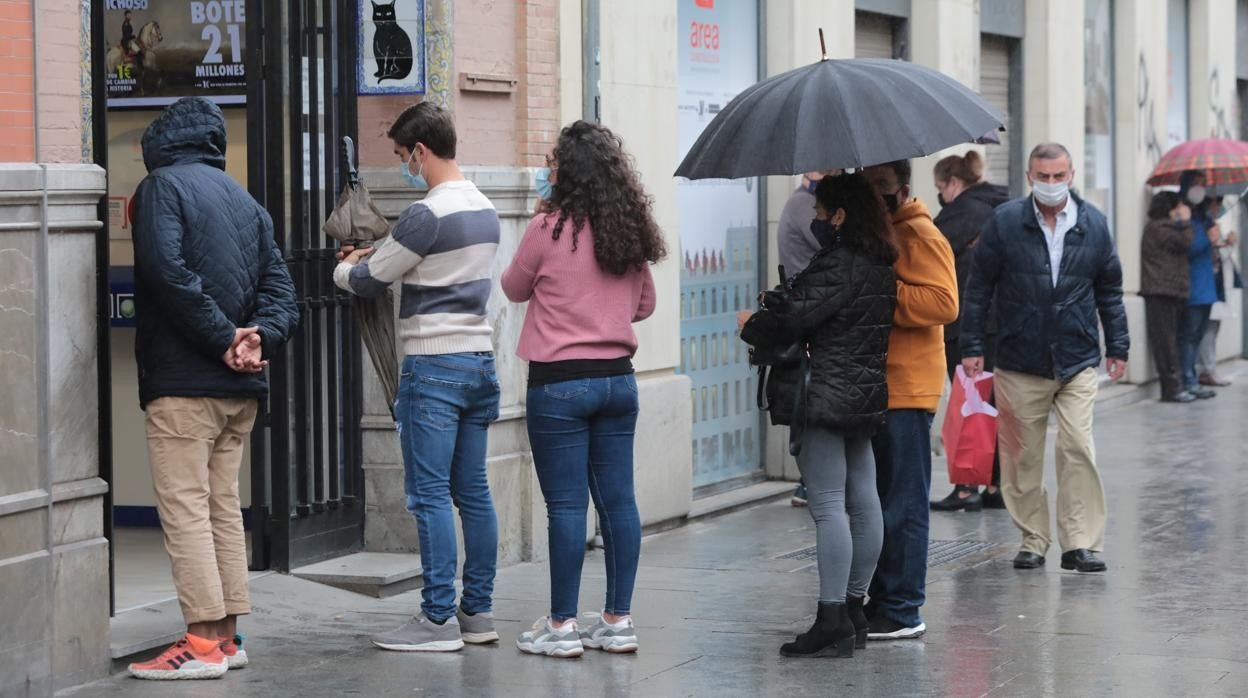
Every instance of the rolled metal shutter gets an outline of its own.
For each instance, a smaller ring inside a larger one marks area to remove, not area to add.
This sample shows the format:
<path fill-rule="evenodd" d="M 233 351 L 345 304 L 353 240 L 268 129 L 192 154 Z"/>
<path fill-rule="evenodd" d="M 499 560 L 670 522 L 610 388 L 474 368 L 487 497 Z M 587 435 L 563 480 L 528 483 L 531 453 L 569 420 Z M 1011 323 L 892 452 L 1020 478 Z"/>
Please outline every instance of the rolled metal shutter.
<path fill-rule="evenodd" d="M 1010 142 L 1012 129 L 1010 111 L 1010 45 L 1008 39 L 991 35 L 981 35 L 980 76 L 980 91 L 984 99 L 1004 114 L 1006 131 L 997 133 L 1001 141 L 1000 145 L 985 145 L 986 170 L 984 179 L 995 184 L 1010 185 L 1012 175 Z"/>
<path fill-rule="evenodd" d="M 880 58 L 889 59 L 893 58 L 894 46 L 894 21 L 888 17 L 868 12 L 857 12 L 855 16 L 855 58 Z"/>

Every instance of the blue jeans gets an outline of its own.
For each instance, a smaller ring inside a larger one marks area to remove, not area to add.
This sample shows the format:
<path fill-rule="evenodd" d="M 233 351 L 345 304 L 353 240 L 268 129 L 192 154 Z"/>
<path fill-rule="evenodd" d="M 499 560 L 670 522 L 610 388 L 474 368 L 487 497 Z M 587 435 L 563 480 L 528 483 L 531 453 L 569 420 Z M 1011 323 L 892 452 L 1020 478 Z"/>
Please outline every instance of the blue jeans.
<path fill-rule="evenodd" d="M 929 528 L 929 502 L 931 475 L 931 450 L 930 431 L 933 415 L 921 409 L 888 410 L 886 425 L 874 436 L 873 447 L 877 470 L 877 485 L 883 513 L 884 535 L 880 557 L 869 590 L 871 614 L 881 616 L 908 627 L 915 627 L 921 623 L 920 610 L 925 601 L 925 590 Z"/>
<path fill-rule="evenodd" d="M 1196 366 L 1200 347 L 1210 321 L 1211 305 L 1188 305 L 1184 314 L 1179 331 L 1179 347 L 1180 369 L 1182 373 L 1183 387 L 1186 391 L 1198 388 L 1198 378 Z"/>
<path fill-rule="evenodd" d="M 423 573 L 422 610 L 429 619 L 439 623 L 455 614 L 455 577 L 458 565 L 455 523 L 451 503 L 458 507 L 464 535 L 465 553 L 462 608 L 470 614 L 490 612 L 498 545 L 497 521 L 485 471 L 488 425 L 499 416 L 499 385 L 495 376 L 494 357 L 486 352 L 421 356 L 411 355 L 404 358 L 395 409 L 404 461 L 406 505 L 417 524 Z"/>
<path fill-rule="evenodd" d="M 593 498 L 604 543 L 607 582 L 604 612 L 621 615 L 629 614 L 640 552 L 641 526 L 634 493 L 633 466 L 634 437 L 639 408 L 636 378 L 630 375 L 572 380 L 530 388 L 527 394 L 527 426 L 538 479 L 547 506 L 551 588 L 551 617 L 558 621 L 576 617 L 582 569 L 587 540 L 586 515 L 589 497 Z"/>

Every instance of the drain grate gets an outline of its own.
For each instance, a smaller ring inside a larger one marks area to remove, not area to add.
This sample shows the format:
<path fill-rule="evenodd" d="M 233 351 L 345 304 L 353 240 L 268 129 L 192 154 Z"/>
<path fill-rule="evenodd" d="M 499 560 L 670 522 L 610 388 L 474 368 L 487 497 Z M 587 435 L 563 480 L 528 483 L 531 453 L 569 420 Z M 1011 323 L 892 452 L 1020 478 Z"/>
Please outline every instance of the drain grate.
<path fill-rule="evenodd" d="M 779 555 L 773 558 L 779 560 L 796 560 L 803 561 L 816 560 L 816 546 L 810 546 Z"/>
<path fill-rule="evenodd" d="M 993 544 L 983 541 L 961 540 L 930 540 L 928 551 L 928 566 L 933 567 L 949 563 L 990 548 Z M 809 546 L 778 555 L 772 559 L 783 560 L 812 561 L 816 559 L 816 546 Z"/>
<path fill-rule="evenodd" d="M 993 544 L 982 541 L 960 540 L 930 540 L 928 550 L 928 567 L 933 567 L 949 563 L 992 547 Z"/>

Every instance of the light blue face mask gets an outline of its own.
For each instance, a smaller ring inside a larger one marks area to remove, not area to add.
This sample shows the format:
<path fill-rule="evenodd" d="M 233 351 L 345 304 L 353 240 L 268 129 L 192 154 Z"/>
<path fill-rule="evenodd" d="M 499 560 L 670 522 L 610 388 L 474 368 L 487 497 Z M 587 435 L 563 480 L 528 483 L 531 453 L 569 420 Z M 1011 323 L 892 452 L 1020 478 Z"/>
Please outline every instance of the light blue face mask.
<path fill-rule="evenodd" d="M 550 179 L 551 172 L 550 168 L 542 167 L 537 170 L 535 174 L 535 188 L 538 196 L 543 200 L 549 201 L 553 193 L 553 185 Z"/>
<path fill-rule="evenodd" d="M 423 175 L 423 161 L 421 164 L 417 174 L 410 173 L 410 164 L 415 155 L 415 150 L 413 149 L 407 161 L 401 164 L 400 170 L 404 178 L 410 186 L 419 189 L 427 189 L 428 185 Z"/>

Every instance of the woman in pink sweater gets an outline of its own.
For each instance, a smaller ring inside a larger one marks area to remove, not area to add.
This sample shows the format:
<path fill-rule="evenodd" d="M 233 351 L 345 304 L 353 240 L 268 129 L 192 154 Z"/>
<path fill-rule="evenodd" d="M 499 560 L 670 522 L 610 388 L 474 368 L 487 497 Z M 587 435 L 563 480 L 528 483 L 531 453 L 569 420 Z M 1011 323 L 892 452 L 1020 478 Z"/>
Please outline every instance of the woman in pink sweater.
<path fill-rule="evenodd" d="M 579 657 L 586 646 L 613 652 L 634 652 L 639 645 L 629 611 L 640 550 L 640 524 L 633 487 L 633 441 L 639 406 L 631 359 L 638 346 L 631 324 L 647 318 L 655 308 L 655 289 L 649 266 L 667 255 L 662 235 L 651 214 L 651 202 L 618 139 L 610 130 L 581 120 L 563 129 L 546 168 L 538 172 L 537 190 L 542 202 L 501 282 L 504 292 L 514 302 L 529 302 L 517 354 L 528 362 L 527 423 L 536 471 L 547 506 L 551 580 L 551 614 L 538 620 L 516 643 L 523 652 L 558 657 Z M 592 494 L 605 546 L 607 589 L 602 615 L 593 626 L 581 631 L 577 625 L 577 606 L 586 539 L 586 510 Z"/>

